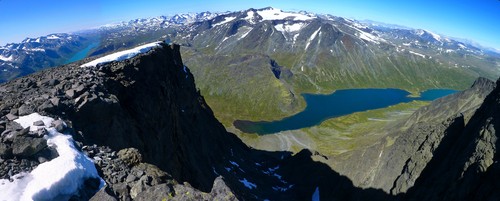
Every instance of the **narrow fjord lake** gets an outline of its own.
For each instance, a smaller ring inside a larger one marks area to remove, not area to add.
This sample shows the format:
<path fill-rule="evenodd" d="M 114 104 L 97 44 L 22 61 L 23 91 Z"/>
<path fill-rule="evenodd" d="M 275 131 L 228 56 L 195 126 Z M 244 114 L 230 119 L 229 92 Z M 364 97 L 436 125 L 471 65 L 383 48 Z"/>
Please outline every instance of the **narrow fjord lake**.
<path fill-rule="evenodd" d="M 94 42 L 90 44 L 87 47 L 73 55 L 67 62 L 66 60 L 66 64 L 71 63 L 77 61 L 78 61 L 87 57 L 91 50 L 99 46 L 99 42 Z"/>
<path fill-rule="evenodd" d="M 295 115 L 276 121 L 269 122 L 263 121 L 255 122 L 242 120 L 238 120 L 234 122 L 235 127 L 244 132 L 249 133 L 256 133 L 261 135 L 274 133 L 282 131 L 299 129 L 317 125 L 327 119 L 341 116 L 363 111 L 382 108 L 401 103 L 410 102 L 414 100 L 431 101 L 441 97 L 455 93 L 457 90 L 441 89 L 433 89 L 422 92 L 420 97 L 409 97 L 410 93 L 404 90 L 398 89 L 349 89 L 345 90 L 338 90 L 331 94 L 325 95 L 303 94 L 304 98 L 307 104 L 305 110 Z"/>

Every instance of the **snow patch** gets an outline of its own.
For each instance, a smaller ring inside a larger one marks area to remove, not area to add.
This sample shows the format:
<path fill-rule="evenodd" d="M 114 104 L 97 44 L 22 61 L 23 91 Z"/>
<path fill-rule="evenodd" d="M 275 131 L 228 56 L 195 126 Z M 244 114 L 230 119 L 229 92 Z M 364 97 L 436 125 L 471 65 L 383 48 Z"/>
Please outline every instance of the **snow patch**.
<path fill-rule="evenodd" d="M 247 15 L 244 19 L 248 21 L 252 24 L 256 23 L 255 22 L 254 17 L 255 12 L 253 11 L 249 11 L 248 10 Z"/>
<path fill-rule="evenodd" d="M 430 34 L 435 40 L 440 41 L 441 41 L 441 36 L 439 36 L 439 35 L 426 30 L 426 32 Z"/>
<path fill-rule="evenodd" d="M 358 31 L 355 35 L 362 39 L 376 44 L 380 44 L 379 40 L 380 41 L 385 41 L 385 40 L 376 36 L 359 29 L 358 28 L 353 26 L 348 26 Z"/>
<path fill-rule="evenodd" d="M 301 34 L 298 33 L 294 35 L 293 38 L 293 44 L 295 44 L 295 41 L 296 43 L 298 36 Z"/>
<path fill-rule="evenodd" d="M 299 31 L 304 27 L 305 23 L 295 23 L 293 24 L 279 24 L 275 25 L 276 30 L 277 30 L 284 33 L 285 32 L 289 32 L 287 33 Z"/>
<path fill-rule="evenodd" d="M 45 49 L 39 48 L 29 48 L 31 49 L 24 49 L 27 51 L 44 52 L 45 52 Z"/>
<path fill-rule="evenodd" d="M 244 184 L 247 188 L 252 189 L 257 187 L 257 185 L 251 182 L 249 182 L 245 177 L 243 180 L 239 180 L 240 182 Z"/>
<path fill-rule="evenodd" d="M 48 134 L 44 136 L 47 140 L 47 145 L 56 149 L 59 155 L 58 157 L 50 161 L 38 165 L 34 170 L 29 173 L 22 173 L 12 176 L 13 182 L 5 179 L 0 180 L 0 191 L 5 200 L 41 200 L 68 199 L 76 192 L 86 179 L 92 178 L 96 178 L 100 179 L 100 188 L 104 187 L 104 182 L 99 176 L 92 160 L 76 149 L 71 135 L 66 135 L 58 132 L 55 128 L 50 126 L 54 119 L 49 117 L 41 116 L 37 112 L 29 115 L 20 117 L 15 121 L 25 128 L 30 127 L 30 132 L 39 128 L 43 128 L 47 129 Z M 36 127 L 32 124 L 37 121 L 43 121 L 46 126 L 42 127 Z"/>
<path fill-rule="evenodd" d="M 228 161 L 234 166 L 239 167 L 239 164 L 233 161 Z"/>
<path fill-rule="evenodd" d="M 459 43 L 458 46 L 463 49 L 467 48 L 465 47 L 467 46 L 462 45 L 464 44 Z"/>
<path fill-rule="evenodd" d="M 146 45 L 139 46 L 135 48 L 127 50 L 114 53 L 100 58 L 85 64 L 84 64 L 79 67 L 94 67 L 100 64 L 108 63 L 114 61 L 123 61 L 123 60 L 132 58 L 138 54 L 145 53 L 149 51 L 151 49 L 159 46 L 160 42 L 153 42 L 155 43 L 144 44 Z"/>
<path fill-rule="evenodd" d="M 54 119 L 49 117 L 43 116 L 37 113 L 32 113 L 32 114 L 20 117 L 14 121 L 19 124 L 24 128 L 30 127 L 30 131 L 36 131 L 41 128 L 45 128 L 51 125 L 52 121 L 54 121 Z M 46 125 L 44 126 L 34 126 L 33 123 L 40 120 Z"/>
<path fill-rule="evenodd" d="M 291 184 L 285 187 L 276 186 L 272 187 L 273 190 L 281 192 L 285 192 L 292 188 L 292 187 L 295 185 Z"/>
<path fill-rule="evenodd" d="M 213 27 L 215 27 L 232 21 L 237 18 L 235 17 L 224 17 L 226 18 L 222 21 L 218 23 L 214 24 L 213 23 Z"/>
<path fill-rule="evenodd" d="M 307 49 L 310 44 L 313 39 L 314 41 L 314 39 L 320 30 L 322 28 L 320 27 L 314 32 L 313 33 L 308 40 L 305 47 L 305 50 L 307 50 Z"/>
<path fill-rule="evenodd" d="M 280 168 L 279 164 L 278 166 L 272 168 L 268 168 L 269 171 L 272 172 L 273 172 L 279 169 Z"/>
<path fill-rule="evenodd" d="M 13 60 L 13 56 L 11 55 L 8 57 L 6 57 L 2 55 L 0 55 L 0 60 L 7 61 L 12 61 Z"/>
<path fill-rule="evenodd" d="M 302 20 L 302 21 L 314 19 L 316 17 L 311 17 L 303 14 L 295 13 L 284 12 L 279 9 L 271 8 L 265 10 L 259 11 L 256 12 L 264 19 L 262 20 L 282 20 L 286 18 L 292 18 L 295 20 Z"/>
<path fill-rule="evenodd" d="M 319 188 L 318 186 L 315 190 L 315 191 L 312 196 L 312 201 L 320 201 L 320 195 Z"/>
<path fill-rule="evenodd" d="M 59 39 L 61 38 L 56 35 L 51 35 L 46 38 L 48 39 L 53 39 L 51 40 L 55 39 Z"/>
<path fill-rule="evenodd" d="M 245 32 L 240 36 L 238 40 L 245 38 L 253 29 L 254 28 L 250 28 L 249 30 Z"/>
<path fill-rule="evenodd" d="M 409 53 L 419 56 L 425 59 L 425 55 L 415 52 L 411 51 L 409 51 Z"/>
<path fill-rule="evenodd" d="M 41 42 L 41 38 L 40 37 L 36 39 L 35 42 L 40 43 Z"/>
<path fill-rule="evenodd" d="M 188 76 L 187 65 L 186 67 L 184 64 L 183 69 L 183 70 L 185 74 L 185 77 L 187 80 Z M 184 111 L 183 110 L 183 112 L 184 112 Z"/>

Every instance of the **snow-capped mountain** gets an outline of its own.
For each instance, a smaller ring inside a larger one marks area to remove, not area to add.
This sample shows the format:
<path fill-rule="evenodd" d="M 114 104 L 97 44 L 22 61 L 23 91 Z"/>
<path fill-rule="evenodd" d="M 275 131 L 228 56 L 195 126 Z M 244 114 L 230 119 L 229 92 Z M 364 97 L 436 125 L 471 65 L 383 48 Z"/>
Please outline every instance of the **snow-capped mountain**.
<path fill-rule="evenodd" d="M 251 9 L 234 12 L 214 13 L 208 12 L 181 14 L 133 20 L 126 22 L 104 25 L 94 29 L 66 35 L 53 34 L 43 37 L 26 39 L 20 43 L 0 47 L 0 73 L 3 81 L 47 67 L 63 64 L 68 58 L 92 44 L 98 44 L 85 56 L 94 56 L 127 48 L 140 44 L 154 41 L 158 39 L 167 40 L 195 48 L 210 47 L 219 52 L 230 52 L 234 49 L 241 49 L 259 47 L 267 54 L 274 53 L 302 53 L 301 60 L 288 68 L 302 70 L 315 66 L 318 53 L 330 54 L 331 57 L 349 57 L 353 50 L 361 56 L 375 55 L 382 58 L 401 55 L 408 59 L 419 58 L 441 65 L 474 69 L 473 74 L 497 76 L 492 70 L 499 67 L 498 55 L 470 43 L 465 43 L 421 29 L 413 29 L 373 22 L 363 22 L 331 15 L 317 14 L 306 12 L 291 12 L 269 7 L 261 9 Z M 351 72 L 355 64 L 345 64 Z M 58 53 L 59 49 L 66 54 Z M 24 70 L 14 70 L 20 67 Z"/>

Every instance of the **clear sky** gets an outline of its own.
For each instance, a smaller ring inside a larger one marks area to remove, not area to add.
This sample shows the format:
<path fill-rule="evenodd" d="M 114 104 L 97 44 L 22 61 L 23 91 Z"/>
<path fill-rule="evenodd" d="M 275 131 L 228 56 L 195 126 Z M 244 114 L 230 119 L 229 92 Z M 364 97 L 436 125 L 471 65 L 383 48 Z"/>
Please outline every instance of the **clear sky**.
<path fill-rule="evenodd" d="M 132 0 L 0 0 L 0 45 L 12 42 L 19 42 L 27 37 L 36 37 L 52 33 L 69 32 L 94 27 L 108 23 L 123 21 L 144 17 L 152 17 L 162 15 L 172 15 L 178 13 L 209 11 L 233 11 L 270 6 L 284 10 L 295 11 L 304 10 L 316 13 L 329 14 L 361 20 L 366 19 L 416 28 L 421 28 L 449 36 L 473 40 L 483 45 L 500 49 L 500 0 L 343 0 L 221 0 L 217 1 L 199 0 L 150 0 L 144 1 Z"/>

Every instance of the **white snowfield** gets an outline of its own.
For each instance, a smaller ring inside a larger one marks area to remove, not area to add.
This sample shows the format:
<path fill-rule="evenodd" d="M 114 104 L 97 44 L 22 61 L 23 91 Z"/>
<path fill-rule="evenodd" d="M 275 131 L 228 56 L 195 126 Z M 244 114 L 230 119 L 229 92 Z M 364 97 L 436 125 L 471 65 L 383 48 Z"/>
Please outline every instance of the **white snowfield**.
<path fill-rule="evenodd" d="M 316 17 L 311 17 L 303 14 L 297 13 L 283 12 L 282 10 L 273 8 L 269 8 L 271 9 L 261 10 L 263 11 L 257 11 L 257 12 L 263 19 L 264 20 L 282 20 L 289 17 L 294 19 L 295 20 L 310 20 L 315 18 Z"/>
<path fill-rule="evenodd" d="M 89 178 L 97 178 L 101 180 L 99 189 L 104 186 L 105 182 L 99 176 L 92 160 L 75 148 L 73 140 L 71 136 L 57 132 L 55 128 L 50 126 L 54 119 L 48 117 L 42 116 L 37 113 L 33 113 L 26 116 L 22 116 L 18 119 L 13 121 L 18 123 L 24 128 L 30 127 L 31 131 L 41 128 L 47 129 L 48 133 L 45 137 L 47 140 L 47 146 L 56 148 L 59 156 L 52 160 L 39 165 L 29 173 L 22 173 L 12 176 L 13 182 L 5 179 L 0 180 L 0 200 L 5 201 L 9 201 L 52 200 L 68 200 L 71 196 L 75 194 L 84 181 Z M 32 124 L 39 120 L 43 121 L 46 126 L 37 127 Z"/>
<path fill-rule="evenodd" d="M 94 67 L 100 64 L 103 64 L 115 61 L 121 61 L 132 58 L 138 54 L 147 52 L 153 48 L 158 47 L 161 42 L 155 42 L 151 43 L 139 46 L 132 49 L 122 51 L 111 54 L 97 59 L 79 66 L 82 67 Z"/>

